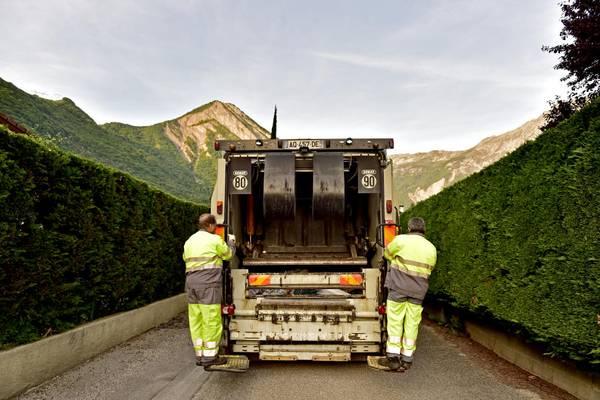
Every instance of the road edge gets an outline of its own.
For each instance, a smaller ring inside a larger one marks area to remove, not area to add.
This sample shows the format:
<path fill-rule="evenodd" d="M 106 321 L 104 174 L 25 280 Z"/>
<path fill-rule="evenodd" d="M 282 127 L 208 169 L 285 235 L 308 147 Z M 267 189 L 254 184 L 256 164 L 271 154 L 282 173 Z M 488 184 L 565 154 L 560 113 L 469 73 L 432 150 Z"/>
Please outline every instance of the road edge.
<path fill-rule="evenodd" d="M 596 400 L 600 398 L 600 377 L 577 370 L 561 362 L 545 356 L 521 339 L 500 330 L 485 326 L 477 322 L 469 320 L 463 320 L 465 331 L 471 339 L 493 352 L 500 357 L 528 372 L 554 385 L 576 397 L 583 400 Z M 448 319 L 448 313 L 442 306 L 428 305 L 425 311 L 430 320 L 446 323 Z"/>
<path fill-rule="evenodd" d="M 8 350 L 0 352 L 0 399 L 8 399 L 44 382 L 55 376 L 60 374 L 105 351 L 155 327 L 170 320 L 185 310 L 187 303 L 185 293 L 158 301 L 137 309 L 105 317 L 80 326 L 66 332 Z"/>

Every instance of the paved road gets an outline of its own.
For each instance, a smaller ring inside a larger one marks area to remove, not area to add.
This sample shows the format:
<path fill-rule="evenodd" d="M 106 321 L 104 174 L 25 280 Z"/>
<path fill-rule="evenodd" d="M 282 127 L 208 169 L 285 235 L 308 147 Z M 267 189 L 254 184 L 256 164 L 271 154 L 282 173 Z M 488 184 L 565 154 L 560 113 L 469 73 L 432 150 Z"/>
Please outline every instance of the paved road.
<path fill-rule="evenodd" d="M 444 333 L 442 329 L 432 324 L 422 326 L 415 366 L 405 373 L 391 373 L 372 370 L 362 363 L 253 363 L 249 372 L 242 374 L 215 372 L 209 373 L 195 366 L 184 318 L 180 318 L 136 338 L 20 396 L 19 400 L 60 399 L 153 400 L 176 399 L 180 400 L 221 399 L 293 400 L 298 399 L 408 399 L 412 400 L 449 399 L 567 399 L 572 398 L 544 384 L 515 367 L 497 359 L 465 338 L 455 338 Z"/>

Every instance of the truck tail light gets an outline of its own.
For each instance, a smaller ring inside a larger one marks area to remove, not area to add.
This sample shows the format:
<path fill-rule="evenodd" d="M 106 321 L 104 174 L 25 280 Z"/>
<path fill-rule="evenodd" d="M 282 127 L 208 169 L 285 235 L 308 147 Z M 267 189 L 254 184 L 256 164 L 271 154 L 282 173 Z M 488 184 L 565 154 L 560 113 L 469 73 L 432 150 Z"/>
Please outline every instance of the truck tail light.
<path fill-rule="evenodd" d="M 340 275 L 339 282 L 340 285 L 347 286 L 357 286 L 361 285 L 363 281 L 363 277 L 362 274 L 343 274 L 345 275 Z"/>
<path fill-rule="evenodd" d="M 250 286 L 266 286 L 271 284 L 271 275 L 257 274 L 253 274 L 248 276 L 248 282 Z"/>
<path fill-rule="evenodd" d="M 387 214 L 392 213 L 393 207 L 393 205 L 392 200 L 386 200 L 386 212 L 389 213 Z"/>
<path fill-rule="evenodd" d="M 377 311 L 379 315 L 385 315 L 386 313 L 386 305 L 384 304 L 377 306 Z"/>
<path fill-rule="evenodd" d="M 217 214 L 222 215 L 223 213 L 223 202 L 222 200 L 218 200 L 216 203 L 216 208 Z"/>
<path fill-rule="evenodd" d="M 227 304 L 222 307 L 222 314 L 231 316 L 235 314 L 235 304 Z"/>
<path fill-rule="evenodd" d="M 215 230 L 215 234 L 219 235 L 224 241 L 225 239 L 225 226 L 223 225 L 217 225 Z"/>
<path fill-rule="evenodd" d="M 220 143 L 217 141 L 215 141 L 214 144 L 214 149 L 215 151 L 219 151 L 220 149 Z"/>
<path fill-rule="evenodd" d="M 393 240 L 396 235 L 396 226 L 394 225 L 388 225 L 384 226 L 384 246 L 386 246 Z"/>

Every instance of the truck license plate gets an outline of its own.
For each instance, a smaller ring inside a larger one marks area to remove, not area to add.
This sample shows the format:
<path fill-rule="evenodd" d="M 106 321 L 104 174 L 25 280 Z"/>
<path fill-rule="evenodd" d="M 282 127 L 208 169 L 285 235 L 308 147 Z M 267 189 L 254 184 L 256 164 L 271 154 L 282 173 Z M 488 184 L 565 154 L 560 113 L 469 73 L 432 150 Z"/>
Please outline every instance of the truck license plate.
<path fill-rule="evenodd" d="M 324 140 L 285 140 L 283 148 L 288 149 L 299 149 L 303 147 L 306 147 L 310 149 L 319 149 L 324 148 Z"/>

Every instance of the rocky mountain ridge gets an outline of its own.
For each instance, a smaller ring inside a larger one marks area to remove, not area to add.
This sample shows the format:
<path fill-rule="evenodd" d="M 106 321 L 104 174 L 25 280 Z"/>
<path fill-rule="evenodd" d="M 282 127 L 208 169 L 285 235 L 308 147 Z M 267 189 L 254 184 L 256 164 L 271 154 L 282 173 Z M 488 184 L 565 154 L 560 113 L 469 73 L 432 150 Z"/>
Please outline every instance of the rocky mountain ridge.
<path fill-rule="evenodd" d="M 413 205 L 440 192 L 445 188 L 470 175 L 479 171 L 498 160 L 530 140 L 534 139 L 541 134 L 539 127 L 545 123 L 543 115 L 529 121 L 517 128 L 508 132 L 486 138 L 470 149 L 459 151 L 445 151 L 437 150 L 429 152 L 412 154 L 399 154 L 391 156 L 394 165 L 395 199 L 396 203 L 407 205 Z"/>
<path fill-rule="evenodd" d="M 198 154 L 207 154 L 209 146 L 205 140 L 213 133 L 226 130 L 234 134 L 238 139 L 255 139 L 259 137 L 267 138 L 269 133 L 233 104 L 221 102 L 217 100 L 190 112 L 178 118 L 165 123 L 165 134 L 178 148 L 186 159 L 191 162 L 198 158 Z"/>

